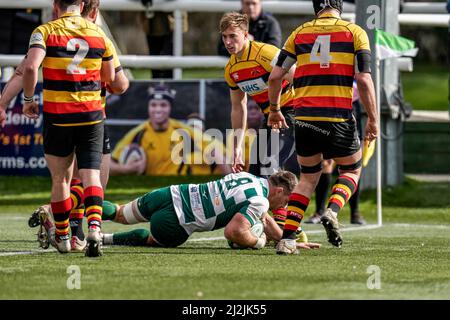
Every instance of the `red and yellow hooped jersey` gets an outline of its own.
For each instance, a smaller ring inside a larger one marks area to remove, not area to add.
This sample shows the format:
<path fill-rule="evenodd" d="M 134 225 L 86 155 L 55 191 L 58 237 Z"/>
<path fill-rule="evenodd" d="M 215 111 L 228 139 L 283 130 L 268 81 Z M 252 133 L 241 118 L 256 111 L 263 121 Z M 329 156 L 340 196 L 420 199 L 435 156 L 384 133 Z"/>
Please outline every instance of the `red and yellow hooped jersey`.
<path fill-rule="evenodd" d="M 113 60 L 112 45 L 110 41 L 99 27 L 74 13 L 66 13 L 60 18 L 42 25 L 34 30 L 30 39 L 30 48 L 41 48 L 47 52 L 42 64 L 43 72 L 43 86 L 44 114 L 51 123 L 62 126 L 71 126 L 92 124 L 101 122 L 104 117 L 101 96 L 101 73 L 102 61 Z"/>
<path fill-rule="evenodd" d="M 225 79 L 231 90 L 240 90 L 251 96 L 265 114 L 269 113 L 268 81 L 270 73 L 277 60 L 280 50 L 276 47 L 272 45 L 254 41 L 249 41 L 240 59 L 235 55 L 231 56 L 225 70 Z M 282 91 L 280 104 L 282 108 L 292 108 L 294 94 L 293 87 L 285 79 L 282 84 Z"/>
<path fill-rule="evenodd" d="M 318 18 L 304 24 L 298 28 L 290 35 L 283 48 L 283 52 L 296 60 L 296 70 L 294 78 L 295 97 L 294 104 L 296 119 L 310 121 L 318 121 L 341 122 L 348 120 L 352 117 L 353 82 L 355 73 L 355 57 L 358 52 L 370 51 L 370 45 L 366 32 L 360 27 L 330 14 L 324 14 Z"/>

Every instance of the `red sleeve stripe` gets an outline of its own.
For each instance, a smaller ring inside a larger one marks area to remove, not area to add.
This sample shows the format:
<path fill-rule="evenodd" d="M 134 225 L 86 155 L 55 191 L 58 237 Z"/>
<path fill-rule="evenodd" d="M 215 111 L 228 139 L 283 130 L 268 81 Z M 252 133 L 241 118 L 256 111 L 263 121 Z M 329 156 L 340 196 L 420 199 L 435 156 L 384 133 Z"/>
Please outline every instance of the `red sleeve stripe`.
<path fill-rule="evenodd" d="M 70 36 L 56 35 L 50 34 L 46 42 L 47 46 L 55 46 L 66 47 L 68 43 L 71 39 L 81 39 L 87 42 L 89 46 L 89 48 L 96 48 L 105 49 L 106 47 L 104 39 L 102 37 L 82 36 Z"/>
<path fill-rule="evenodd" d="M 347 31 L 339 31 L 339 32 L 317 33 L 301 33 L 296 36 L 295 40 L 295 44 L 311 44 L 315 42 L 318 36 L 325 35 L 331 35 L 331 42 L 353 42 L 353 35 L 351 32 Z"/>

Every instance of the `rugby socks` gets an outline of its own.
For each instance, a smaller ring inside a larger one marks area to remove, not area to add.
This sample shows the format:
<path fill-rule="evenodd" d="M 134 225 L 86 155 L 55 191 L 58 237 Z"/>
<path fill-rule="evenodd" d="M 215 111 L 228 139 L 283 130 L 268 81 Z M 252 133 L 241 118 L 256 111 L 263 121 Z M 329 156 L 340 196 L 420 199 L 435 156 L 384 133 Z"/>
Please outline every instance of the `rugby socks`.
<path fill-rule="evenodd" d="M 72 198 L 68 198 L 64 200 L 57 202 L 51 202 L 51 207 L 55 223 L 56 228 L 55 233 L 56 239 L 69 240 L 69 218 L 70 212 L 73 206 Z"/>
<path fill-rule="evenodd" d="M 149 230 L 145 229 L 136 229 L 127 232 L 115 233 L 112 236 L 112 242 L 111 244 L 117 245 L 140 246 L 144 246 L 147 244 L 147 240 L 150 234 Z M 108 244 L 107 241 L 105 241 L 105 244 Z"/>
<path fill-rule="evenodd" d="M 114 219 L 116 216 L 116 206 L 114 203 L 107 201 L 103 201 L 102 210 L 102 220 L 114 220 Z"/>
<path fill-rule="evenodd" d="M 322 173 L 320 177 L 320 179 L 317 186 L 315 190 L 316 198 L 316 212 L 320 214 L 321 215 L 324 213 L 325 209 L 326 201 L 328 197 L 328 193 L 331 182 L 332 174 L 330 173 Z"/>
<path fill-rule="evenodd" d="M 103 188 L 96 186 L 91 186 L 84 189 L 84 203 L 86 214 L 87 222 L 89 228 L 99 228 L 100 230 L 102 218 Z"/>
<path fill-rule="evenodd" d="M 296 232 L 300 225 L 303 218 L 305 212 L 309 204 L 310 199 L 300 194 L 296 193 L 292 193 L 289 198 L 288 205 L 288 209 L 287 207 L 288 212 L 285 223 L 282 238 L 285 239 L 290 238 L 294 238 Z"/>
<path fill-rule="evenodd" d="M 357 183 L 353 179 L 348 176 L 344 175 L 340 175 L 332 189 L 332 194 L 329 200 L 328 208 L 330 208 L 333 212 L 338 213 L 343 207 L 352 195 L 357 189 Z"/>
<path fill-rule="evenodd" d="M 287 211 L 285 208 L 281 208 L 273 210 L 272 211 L 272 216 L 274 220 L 280 228 L 282 230 L 283 230 L 288 212 Z"/>
<path fill-rule="evenodd" d="M 79 179 L 72 179 L 71 184 L 70 193 L 71 191 L 71 198 L 73 202 L 73 208 L 70 213 L 69 220 L 71 232 L 72 237 L 77 236 L 80 240 L 84 240 L 84 234 L 82 226 L 82 223 L 84 215 L 84 204 L 83 206 L 84 198 L 84 192 L 82 184 Z"/>

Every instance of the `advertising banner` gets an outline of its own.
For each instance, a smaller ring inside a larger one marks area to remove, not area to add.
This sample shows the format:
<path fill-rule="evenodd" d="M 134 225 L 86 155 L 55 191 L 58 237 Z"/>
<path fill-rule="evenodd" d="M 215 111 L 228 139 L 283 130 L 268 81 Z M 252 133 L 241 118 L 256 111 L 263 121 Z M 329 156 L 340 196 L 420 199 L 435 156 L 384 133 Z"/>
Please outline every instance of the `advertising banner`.
<path fill-rule="evenodd" d="M 43 151 L 43 138 L 42 131 L 43 119 L 42 112 L 37 120 L 29 119 L 22 113 L 23 99 L 23 94 L 22 92 L 11 102 L 6 111 L 7 118 L 5 127 L 0 129 L 0 175 L 48 175 L 48 171 Z M 36 93 L 35 97 L 38 101 L 42 110 L 42 83 L 39 83 L 36 88 Z"/>

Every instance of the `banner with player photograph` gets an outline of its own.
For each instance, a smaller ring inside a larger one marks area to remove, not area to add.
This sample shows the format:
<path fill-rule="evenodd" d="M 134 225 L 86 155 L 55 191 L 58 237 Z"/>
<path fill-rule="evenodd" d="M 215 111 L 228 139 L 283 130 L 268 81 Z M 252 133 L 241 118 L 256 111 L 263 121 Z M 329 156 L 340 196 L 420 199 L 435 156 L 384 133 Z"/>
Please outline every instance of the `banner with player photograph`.
<path fill-rule="evenodd" d="M 107 96 L 107 103 L 106 112 L 107 116 L 106 125 L 109 131 L 111 148 L 114 157 L 114 151 L 118 143 L 128 132 L 145 123 L 149 123 L 149 99 L 152 90 L 158 87 L 163 89 L 171 103 L 168 114 L 164 114 L 160 111 L 154 112 L 154 117 L 168 117 L 175 122 L 192 127 L 198 132 L 213 128 L 220 130 L 223 134 L 221 143 L 225 143 L 225 131 L 231 127 L 230 118 L 231 106 L 230 108 L 229 90 L 225 82 L 221 80 L 191 80 L 179 81 L 165 80 L 164 82 L 158 81 L 132 81 L 126 93 L 121 96 L 111 95 Z M 43 143 L 42 130 L 43 120 L 42 113 L 37 120 L 29 119 L 22 114 L 23 94 L 22 91 L 6 109 L 7 117 L 6 126 L 0 129 L 0 175 L 49 175 L 43 152 Z M 215 168 L 210 169 L 208 163 L 208 168 L 190 166 L 178 167 L 176 173 L 181 174 L 196 174 L 219 173 Z M 164 155 L 167 148 L 166 143 L 158 143 L 154 145 L 148 145 L 159 155 Z M 39 100 L 42 111 L 42 83 L 39 83 L 36 89 L 36 96 Z M 157 175 L 167 169 L 168 174 L 174 173 L 163 165 Z M 129 152 L 136 154 L 140 150 L 132 147 Z"/>

